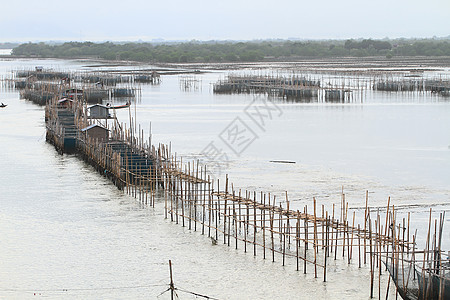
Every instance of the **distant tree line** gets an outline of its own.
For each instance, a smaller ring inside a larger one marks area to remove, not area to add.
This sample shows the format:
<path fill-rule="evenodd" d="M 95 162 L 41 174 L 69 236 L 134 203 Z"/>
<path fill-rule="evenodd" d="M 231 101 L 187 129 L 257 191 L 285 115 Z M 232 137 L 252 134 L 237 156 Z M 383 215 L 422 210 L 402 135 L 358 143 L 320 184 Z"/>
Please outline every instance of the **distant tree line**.
<path fill-rule="evenodd" d="M 149 43 L 118 43 L 106 42 L 102 43 L 84 42 L 68 42 L 58 45 L 51 45 L 44 43 L 30 43 L 22 44 L 13 49 L 12 55 L 59 58 L 96 57 L 111 60 L 127 60 L 145 62 L 175 63 L 198 62 L 254 62 L 258 61 L 292 59 L 303 57 L 315 58 L 330 57 L 351 57 L 384 56 L 389 58 L 393 56 L 450 56 L 450 44 L 448 40 L 410 40 L 388 41 L 365 39 L 364 40 L 328 41 L 280 41 L 236 42 L 201 42 L 195 41 L 180 43 L 155 44 Z"/>

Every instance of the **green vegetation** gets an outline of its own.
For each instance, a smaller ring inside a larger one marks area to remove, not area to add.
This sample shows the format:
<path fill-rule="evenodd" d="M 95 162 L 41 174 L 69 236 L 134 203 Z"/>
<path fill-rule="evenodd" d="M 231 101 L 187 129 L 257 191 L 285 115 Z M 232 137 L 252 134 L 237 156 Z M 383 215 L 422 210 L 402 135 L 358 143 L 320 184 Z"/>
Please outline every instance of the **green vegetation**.
<path fill-rule="evenodd" d="M 13 55 L 62 58 L 87 57 L 96 57 L 111 60 L 125 60 L 147 62 L 165 62 L 174 63 L 197 62 L 250 62 L 274 60 L 292 60 L 303 57 L 313 58 L 332 57 L 352 57 L 383 56 L 390 58 L 397 56 L 450 56 L 450 44 L 448 40 L 378 40 L 364 39 L 366 40 L 328 41 L 281 41 L 235 42 L 202 42 L 194 41 L 182 43 L 153 44 L 149 43 L 117 43 L 69 42 L 58 45 L 51 45 L 44 43 L 30 43 L 22 44 L 13 49 Z"/>

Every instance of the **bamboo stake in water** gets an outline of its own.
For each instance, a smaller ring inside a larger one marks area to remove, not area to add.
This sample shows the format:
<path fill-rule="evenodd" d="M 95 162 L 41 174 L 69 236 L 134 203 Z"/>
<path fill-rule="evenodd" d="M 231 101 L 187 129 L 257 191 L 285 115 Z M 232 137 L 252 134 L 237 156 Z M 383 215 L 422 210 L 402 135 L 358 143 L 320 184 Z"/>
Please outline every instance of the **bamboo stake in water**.
<path fill-rule="evenodd" d="M 316 208 L 316 200 L 317 199 L 313 198 L 314 206 L 314 234 L 313 238 L 314 252 L 314 266 L 315 278 L 317 278 L 317 250 L 318 252 L 317 245 L 317 227 Z"/>
<path fill-rule="evenodd" d="M 253 238 L 254 252 L 254 256 L 256 256 L 256 235 L 257 231 L 256 218 L 256 192 L 254 192 L 253 210 L 254 214 L 254 222 L 253 226 L 254 230 Z"/>

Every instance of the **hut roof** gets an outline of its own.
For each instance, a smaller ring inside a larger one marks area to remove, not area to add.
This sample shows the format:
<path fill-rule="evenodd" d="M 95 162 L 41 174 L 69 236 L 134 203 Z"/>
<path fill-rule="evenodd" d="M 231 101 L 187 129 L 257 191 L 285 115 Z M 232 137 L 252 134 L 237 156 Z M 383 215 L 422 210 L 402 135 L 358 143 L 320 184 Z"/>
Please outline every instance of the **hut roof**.
<path fill-rule="evenodd" d="M 93 124 L 91 125 L 86 127 L 80 130 L 83 132 L 87 131 L 93 128 L 98 127 L 105 130 L 109 131 L 108 129 L 104 128 L 104 127 L 97 124 Z"/>
<path fill-rule="evenodd" d="M 102 104 L 96 104 L 89 107 L 89 109 L 90 109 L 94 107 L 101 107 L 107 109 L 111 108 L 110 107 Z"/>
<path fill-rule="evenodd" d="M 61 103 L 67 102 L 68 101 L 73 102 L 73 100 L 72 99 L 64 98 L 59 100 L 58 99 L 58 104 Z"/>

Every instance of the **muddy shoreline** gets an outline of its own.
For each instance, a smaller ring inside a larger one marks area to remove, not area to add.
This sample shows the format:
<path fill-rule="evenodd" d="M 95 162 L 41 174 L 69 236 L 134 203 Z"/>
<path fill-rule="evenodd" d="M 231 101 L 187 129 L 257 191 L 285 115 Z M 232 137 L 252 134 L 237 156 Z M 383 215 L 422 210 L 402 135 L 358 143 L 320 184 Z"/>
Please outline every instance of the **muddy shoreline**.
<path fill-rule="evenodd" d="M 317 59 L 307 58 L 299 58 L 295 60 L 280 60 L 246 63 L 159 63 L 153 64 L 156 68 L 146 69 L 138 68 L 134 71 L 139 72 L 155 70 L 162 75 L 172 75 L 200 73 L 211 71 L 229 71 L 247 69 L 280 69 L 296 71 L 333 72 L 345 72 L 349 73 L 356 72 L 384 73 L 395 72 L 420 72 L 444 70 L 450 68 L 450 57 L 396 57 L 389 59 L 382 57 L 372 57 L 356 58 L 343 57 L 339 58 L 321 58 Z M 145 66 L 146 64 L 126 61 L 118 62 L 97 61 L 96 67 L 102 66 L 106 67 L 111 66 Z"/>
<path fill-rule="evenodd" d="M 350 58 L 322 58 L 318 59 L 304 58 L 297 60 L 272 61 L 248 63 L 210 63 L 196 64 L 192 63 L 182 64 L 167 64 L 163 65 L 181 68 L 190 68 L 202 70 L 204 69 L 215 70 L 232 70 L 250 68 L 248 69 L 263 68 L 279 68 L 286 69 L 326 71 L 331 70 L 341 70 L 346 69 L 350 71 L 370 70 L 383 72 L 396 71 L 437 71 L 435 70 L 450 68 L 450 57 L 396 57 L 389 59 L 382 57 Z"/>
<path fill-rule="evenodd" d="M 86 58 L 72 58 L 75 60 L 86 62 L 85 68 L 104 68 L 98 72 L 115 73 L 146 73 L 155 71 L 162 75 L 174 75 L 202 73 L 212 71 L 229 71 L 247 69 L 277 69 L 290 70 L 299 72 L 306 71 L 312 71 L 321 73 L 336 72 L 352 73 L 353 72 L 387 73 L 392 72 L 416 72 L 435 71 L 444 70 L 450 68 L 450 57 L 423 57 L 419 56 L 411 57 L 394 57 L 390 59 L 378 56 L 376 57 L 364 57 L 360 58 L 352 57 L 319 58 L 301 57 L 294 59 L 282 59 L 258 62 L 238 63 L 231 63 L 227 62 L 219 63 L 149 63 L 130 61 L 109 61 L 100 59 Z M 14 60 L 15 59 L 41 59 L 43 58 L 12 56 L 0 56 L 0 59 Z M 123 67 L 124 65 L 131 68 L 125 71 L 109 70 L 106 68 Z"/>

